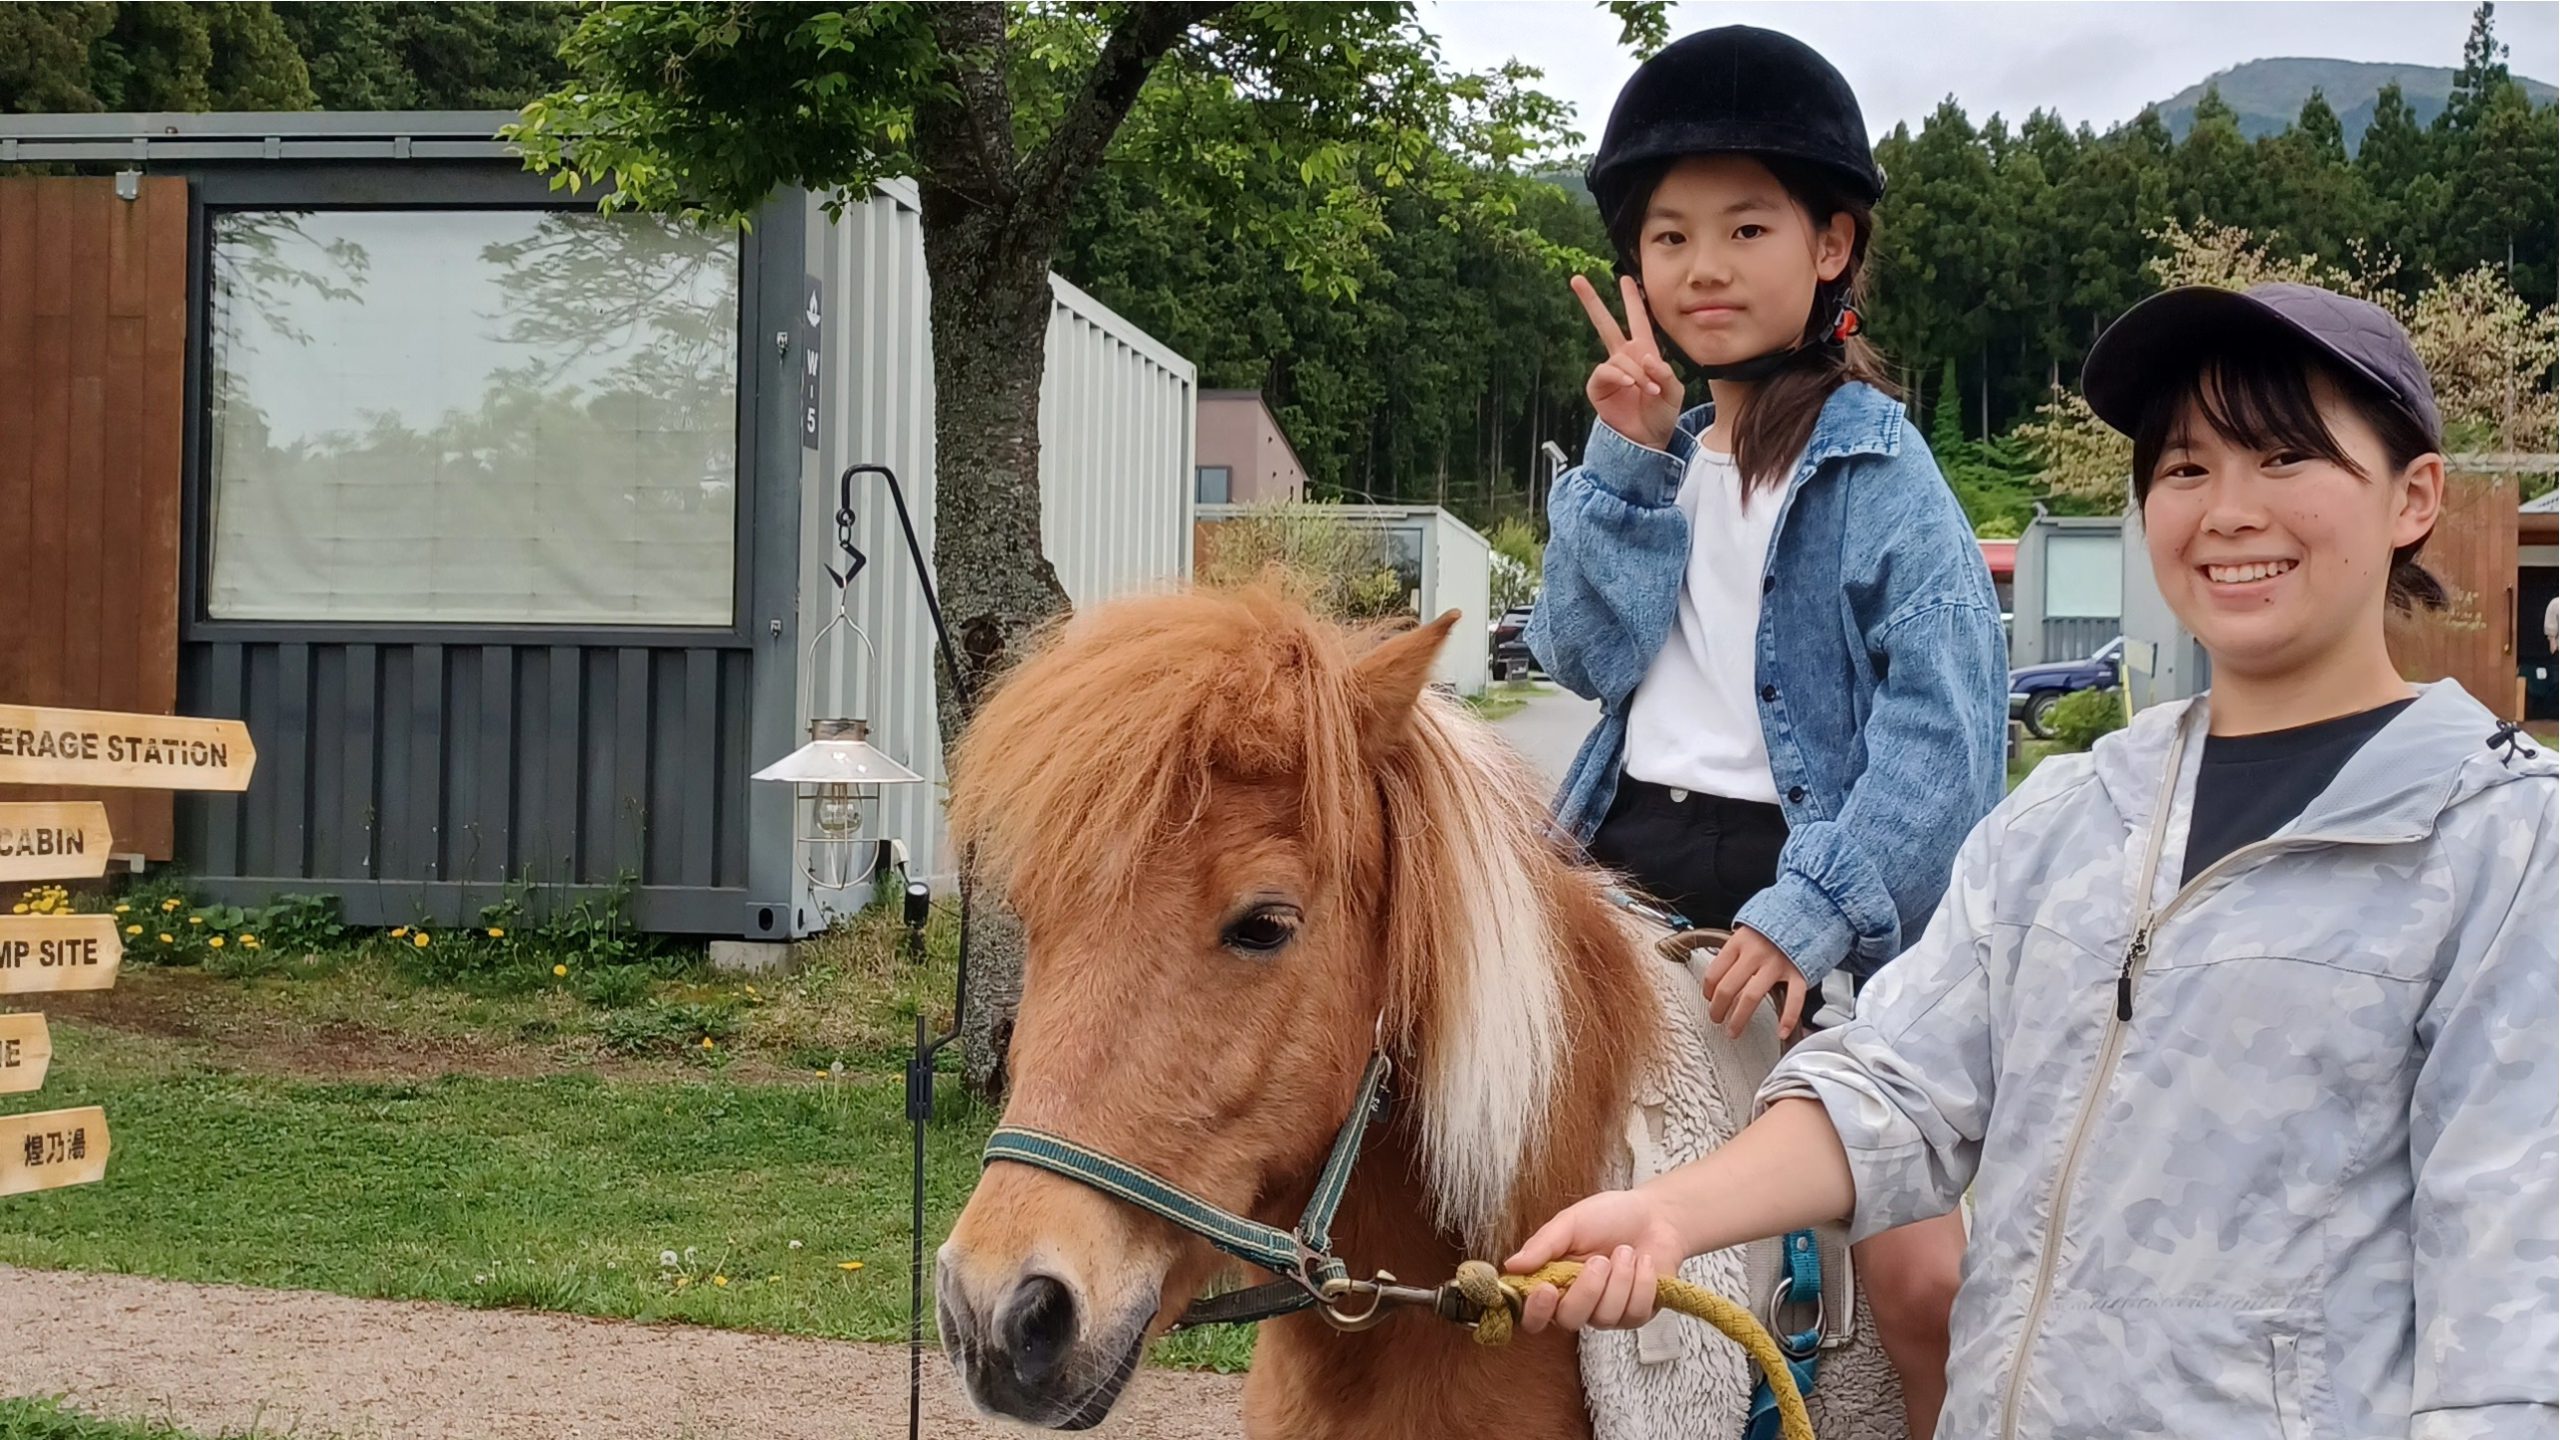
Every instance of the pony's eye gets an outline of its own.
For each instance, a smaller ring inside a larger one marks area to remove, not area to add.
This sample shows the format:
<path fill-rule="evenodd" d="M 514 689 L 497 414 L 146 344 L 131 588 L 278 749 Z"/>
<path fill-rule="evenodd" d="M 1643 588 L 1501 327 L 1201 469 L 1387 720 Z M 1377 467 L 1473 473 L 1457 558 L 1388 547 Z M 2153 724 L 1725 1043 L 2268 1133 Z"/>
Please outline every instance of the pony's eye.
<path fill-rule="evenodd" d="M 1283 906 L 1261 906 L 1229 923 L 1222 933 L 1220 942 L 1227 947 L 1246 954 L 1261 955 L 1273 953 L 1287 945 L 1297 934 L 1300 918 L 1294 909 Z"/>

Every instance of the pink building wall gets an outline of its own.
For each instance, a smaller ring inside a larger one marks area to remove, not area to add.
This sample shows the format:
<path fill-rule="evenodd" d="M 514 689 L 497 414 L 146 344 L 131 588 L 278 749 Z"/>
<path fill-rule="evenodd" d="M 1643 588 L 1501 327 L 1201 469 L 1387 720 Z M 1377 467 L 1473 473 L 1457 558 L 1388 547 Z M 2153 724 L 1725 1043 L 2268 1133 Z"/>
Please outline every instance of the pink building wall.
<path fill-rule="evenodd" d="M 1284 431 L 1257 390 L 1204 390 L 1199 392 L 1195 466 L 1203 470 L 1223 466 L 1229 473 L 1228 493 L 1221 497 L 1208 488 L 1195 490 L 1201 503 L 1259 504 L 1306 499 L 1307 477 Z"/>

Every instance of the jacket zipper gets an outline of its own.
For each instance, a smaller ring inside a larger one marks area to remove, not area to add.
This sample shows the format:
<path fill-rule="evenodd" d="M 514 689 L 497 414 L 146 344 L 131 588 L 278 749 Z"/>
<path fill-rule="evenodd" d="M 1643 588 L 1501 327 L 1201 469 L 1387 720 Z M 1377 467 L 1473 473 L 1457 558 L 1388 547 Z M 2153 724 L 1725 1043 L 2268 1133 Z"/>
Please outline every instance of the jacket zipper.
<path fill-rule="evenodd" d="M 2420 838 L 2419 834 L 2384 837 L 2300 834 L 2271 837 L 2233 850 L 2187 880 L 2165 905 L 2153 910 L 2151 899 L 2187 735 L 2182 726 L 2172 744 L 2143 861 L 2137 902 L 2139 919 L 2118 972 L 2115 1004 L 2091 1084 L 2076 1117 L 2051 1193 L 2049 1219 L 2003 1402 L 1999 1434 L 2002 1440 L 2015 1440 L 2027 1364 L 2049 1299 L 2061 1236 L 2065 1232 L 2070 1193 L 2098 1110 L 2120 1058 L 2132 1014 L 2136 983 L 2146 967 L 2155 933 L 2209 880 L 2239 860 L 2268 851 L 2311 845 L 2363 843 L 2392 844 Z"/>

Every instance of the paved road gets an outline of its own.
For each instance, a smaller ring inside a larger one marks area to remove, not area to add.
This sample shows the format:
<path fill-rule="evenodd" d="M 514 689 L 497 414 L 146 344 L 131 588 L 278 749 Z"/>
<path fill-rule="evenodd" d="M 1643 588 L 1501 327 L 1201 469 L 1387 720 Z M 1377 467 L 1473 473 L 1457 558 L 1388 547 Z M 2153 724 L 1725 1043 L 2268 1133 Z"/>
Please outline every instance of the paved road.
<path fill-rule="evenodd" d="M 1599 705 L 1547 684 L 1539 687 L 1549 692 L 1531 698 L 1523 708 L 1495 723 L 1495 728 L 1531 762 L 1553 785 L 1560 785 L 1580 744 L 1600 716 Z"/>

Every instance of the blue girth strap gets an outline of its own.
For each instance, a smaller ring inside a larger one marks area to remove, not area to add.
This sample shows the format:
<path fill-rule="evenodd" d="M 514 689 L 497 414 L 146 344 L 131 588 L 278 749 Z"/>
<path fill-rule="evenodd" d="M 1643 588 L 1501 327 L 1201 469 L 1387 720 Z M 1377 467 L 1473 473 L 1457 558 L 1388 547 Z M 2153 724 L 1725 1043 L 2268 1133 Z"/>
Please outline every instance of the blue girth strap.
<path fill-rule="evenodd" d="M 1797 1393 L 1810 1396 L 1814 1388 L 1824 1324 L 1821 1306 L 1823 1283 L 1819 1247 L 1813 1230 L 1790 1232 L 1783 1240 L 1785 1272 L 1779 1291 L 1771 1298 L 1770 1331 L 1786 1355 Z M 1743 1440 L 1775 1440 L 1781 1430 L 1776 1396 L 1765 1374 L 1756 1382 Z M 1781 1311 L 1799 1297 L 1809 1297 L 1815 1309 L 1810 1328 L 1792 1334 L 1782 1328 Z"/>

